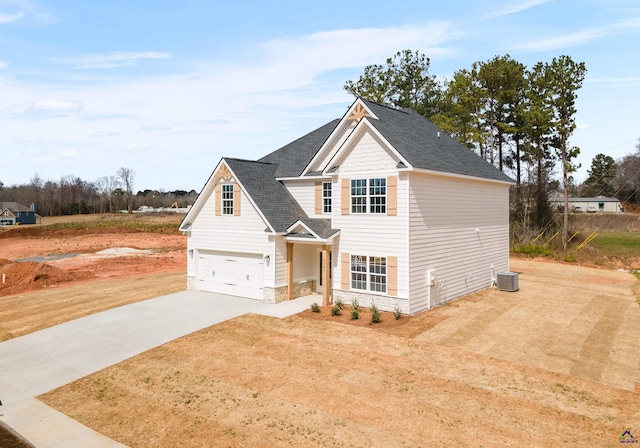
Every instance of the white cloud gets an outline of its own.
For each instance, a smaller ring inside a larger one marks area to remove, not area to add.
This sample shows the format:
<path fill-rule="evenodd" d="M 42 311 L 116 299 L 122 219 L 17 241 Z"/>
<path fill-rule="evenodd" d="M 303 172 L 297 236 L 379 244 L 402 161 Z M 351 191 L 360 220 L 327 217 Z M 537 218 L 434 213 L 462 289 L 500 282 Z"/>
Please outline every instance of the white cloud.
<path fill-rule="evenodd" d="M 514 45 L 513 48 L 517 50 L 532 51 L 546 51 L 560 49 L 585 44 L 596 39 L 616 34 L 623 34 L 636 32 L 640 32 L 640 18 L 631 18 L 611 24 L 610 26 L 597 28 L 588 29 L 568 34 L 542 39 L 533 40 L 529 42 Z"/>
<path fill-rule="evenodd" d="M 78 112 L 82 111 L 84 107 L 82 101 L 64 100 L 49 98 L 44 98 L 36 101 L 31 105 L 30 110 L 41 112 L 65 113 Z"/>
<path fill-rule="evenodd" d="M 547 3 L 554 0 L 519 0 L 515 1 L 507 2 L 499 8 L 481 17 L 483 19 L 495 18 L 513 14 L 527 10 L 539 5 Z"/>
<path fill-rule="evenodd" d="M 121 134 L 120 132 L 112 131 L 97 131 L 90 134 L 89 137 L 94 138 L 100 138 L 116 136 Z"/>
<path fill-rule="evenodd" d="M 133 66 L 137 64 L 139 60 L 156 59 L 167 59 L 171 57 L 170 53 L 160 52 L 149 52 L 111 52 L 103 54 L 92 54 L 71 58 L 55 59 L 58 63 L 71 65 L 81 69 L 95 69 L 112 68 L 128 66 Z"/>
<path fill-rule="evenodd" d="M 156 124 L 142 126 L 139 130 L 146 131 L 160 131 L 171 130 L 171 127 L 165 124 L 160 123 L 156 123 Z"/>
<path fill-rule="evenodd" d="M 430 55 L 439 55 L 449 53 L 449 49 L 443 46 L 447 42 L 460 37 L 460 33 L 455 31 L 448 22 L 433 22 L 414 26 L 349 29 L 313 33 L 305 36 L 273 40 L 265 43 L 264 47 L 268 57 L 283 63 L 295 65 L 301 70 L 324 71 L 340 68 L 358 67 L 374 63 L 378 63 L 395 53 L 400 49 L 410 48 L 419 50 Z"/>
<path fill-rule="evenodd" d="M 25 13 L 21 12 L 17 12 L 19 13 L 9 14 L 4 14 L 0 13 L 0 24 L 2 24 L 14 22 L 19 20 L 23 18 Z"/>
<path fill-rule="evenodd" d="M 78 156 L 78 152 L 75 150 L 70 150 L 66 149 L 68 150 L 63 150 L 52 152 L 47 153 L 34 157 L 34 162 L 39 163 L 57 163 L 66 162 L 74 159 Z"/>

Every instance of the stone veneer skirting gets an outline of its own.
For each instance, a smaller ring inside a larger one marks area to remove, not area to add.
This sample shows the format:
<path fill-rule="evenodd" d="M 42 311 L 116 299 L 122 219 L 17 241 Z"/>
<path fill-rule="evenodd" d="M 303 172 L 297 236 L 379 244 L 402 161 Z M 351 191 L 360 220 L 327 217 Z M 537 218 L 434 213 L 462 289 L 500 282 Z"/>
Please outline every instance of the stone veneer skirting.
<path fill-rule="evenodd" d="M 263 290 L 263 301 L 266 303 L 276 303 L 287 300 L 287 286 L 276 287 L 278 288 L 264 287 Z M 316 286 L 316 280 L 309 280 L 294 284 L 293 295 L 294 298 L 306 296 L 314 293 L 317 291 Z"/>

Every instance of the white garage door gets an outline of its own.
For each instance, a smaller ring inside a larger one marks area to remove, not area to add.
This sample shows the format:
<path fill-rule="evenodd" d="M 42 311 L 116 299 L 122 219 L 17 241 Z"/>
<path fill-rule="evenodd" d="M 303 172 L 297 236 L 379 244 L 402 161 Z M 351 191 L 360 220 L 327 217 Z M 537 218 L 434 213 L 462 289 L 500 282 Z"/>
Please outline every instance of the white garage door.
<path fill-rule="evenodd" d="M 263 300 L 263 259 L 261 254 L 222 253 L 218 252 L 200 252 L 198 263 L 198 277 L 200 290 Z"/>

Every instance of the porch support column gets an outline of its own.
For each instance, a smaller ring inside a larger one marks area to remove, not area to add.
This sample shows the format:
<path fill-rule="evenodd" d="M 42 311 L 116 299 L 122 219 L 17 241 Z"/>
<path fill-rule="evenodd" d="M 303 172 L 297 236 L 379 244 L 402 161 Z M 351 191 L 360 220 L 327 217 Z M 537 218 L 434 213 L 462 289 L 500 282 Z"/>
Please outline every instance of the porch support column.
<path fill-rule="evenodd" d="M 292 300 L 293 298 L 293 243 L 287 242 L 286 266 L 287 278 L 287 300 Z"/>
<path fill-rule="evenodd" d="M 330 280 L 330 267 L 331 269 L 329 258 L 329 246 L 323 244 L 322 249 L 322 269 L 321 276 L 322 274 L 323 296 L 323 306 L 329 306 L 330 304 L 331 285 Z"/>

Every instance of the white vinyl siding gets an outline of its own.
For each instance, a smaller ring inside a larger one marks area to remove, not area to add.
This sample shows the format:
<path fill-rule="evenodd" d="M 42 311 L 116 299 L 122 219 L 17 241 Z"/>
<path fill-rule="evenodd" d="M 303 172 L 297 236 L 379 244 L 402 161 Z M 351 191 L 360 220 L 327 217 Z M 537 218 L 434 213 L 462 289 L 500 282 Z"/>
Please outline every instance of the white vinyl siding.
<path fill-rule="evenodd" d="M 309 217 L 316 217 L 318 218 L 327 217 L 322 215 L 322 213 L 316 213 L 316 207 L 315 186 L 318 181 L 310 180 L 292 181 L 288 180 L 283 182 L 288 190 Z M 321 208 L 320 206 L 318 211 L 321 212 Z"/>
<path fill-rule="evenodd" d="M 398 175 L 397 192 L 397 215 L 393 216 L 382 214 L 340 214 L 342 195 L 340 189 L 342 188 L 341 179 L 333 183 L 333 206 L 334 212 L 331 226 L 340 230 L 339 249 L 334 249 L 334 253 L 347 253 L 357 255 L 373 255 L 381 257 L 397 257 L 397 298 L 408 298 L 408 285 L 405 280 L 408 276 L 408 241 L 407 237 L 408 227 L 407 206 L 407 188 L 408 184 L 406 174 L 399 174 L 395 171 L 382 173 L 371 173 L 371 178 L 384 178 L 392 174 Z M 342 261 L 338 261 L 335 265 L 334 278 L 342 278 Z M 344 177 L 349 177 L 350 173 L 345 173 Z M 341 171 L 340 176 L 344 175 Z"/>
<path fill-rule="evenodd" d="M 335 162 L 339 165 L 342 172 L 351 172 L 356 173 L 371 172 L 395 169 L 399 160 L 397 155 L 385 147 L 383 142 L 370 130 L 365 129 L 351 142 L 352 148 L 346 148 L 345 155 L 341 156 L 342 160 Z M 355 175 L 351 177 L 363 177 Z"/>
<path fill-rule="evenodd" d="M 234 195 L 238 194 L 241 206 L 241 214 L 238 216 L 234 215 L 233 210 L 230 214 L 222 214 L 217 216 L 215 212 L 215 192 L 212 191 L 189 229 L 191 231 L 215 229 L 217 230 L 252 231 L 263 231 L 268 226 L 258 213 L 251 202 L 242 189 L 236 193 L 234 190 Z"/>
<path fill-rule="evenodd" d="M 411 314 L 427 309 L 429 294 L 432 306 L 479 290 L 490 286 L 493 266 L 494 273 L 508 270 L 509 244 L 509 185 L 428 174 L 412 173 L 410 177 L 410 195 L 409 246 Z M 427 270 L 435 270 L 435 286 L 427 286 Z"/>

